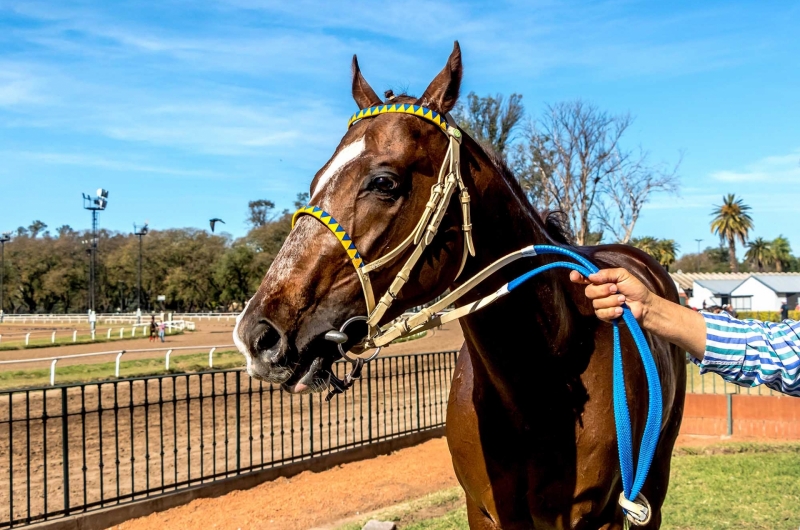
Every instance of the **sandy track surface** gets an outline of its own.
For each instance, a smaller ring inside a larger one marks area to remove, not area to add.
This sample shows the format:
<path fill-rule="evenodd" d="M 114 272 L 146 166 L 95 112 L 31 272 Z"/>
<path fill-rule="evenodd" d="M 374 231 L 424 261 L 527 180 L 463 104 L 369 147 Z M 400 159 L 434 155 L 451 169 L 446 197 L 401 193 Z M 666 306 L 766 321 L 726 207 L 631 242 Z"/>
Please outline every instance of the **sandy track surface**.
<path fill-rule="evenodd" d="M 440 437 L 417 446 L 367 460 L 346 464 L 321 473 L 305 472 L 289 479 L 283 478 L 262 484 L 249 490 L 237 491 L 215 499 L 198 499 L 186 505 L 126 522 L 114 528 L 122 530 L 157 530 L 187 528 L 304 530 L 329 522 L 349 517 L 457 485 L 445 439 Z"/>
<path fill-rule="evenodd" d="M 283 478 L 262 484 L 249 490 L 236 491 L 214 499 L 198 499 L 186 505 L 126 522 L 114 528 L 121 530 L 158 530 L 188 528 L 213 528 L 222 530 L 257 529 L 305 530 L 316 527 L 337 527 L 333 523 L 458 485 L 445 439 L 439 438 L 388 455 L 344 465 L 319 473 L 305 472 L 291 478 Z M 720 442 L 746 441 L 727 437 L 682 435 L 678 440 L 677 446 L 705 446 Z"/>
<path fill-rule="evenodd" d="M 126 359 L 162 358 L 168 349 L 178 347 L 213 346 L 233 344 L 232 333 L 234 326 L 233 322 L 202 321 L 197 323 L 198 331 L 186 332 L 180 335 L 166 336 L 166 343 L 150 342 L 148 336 L 103 343 L 18 350 L 0 351 L 0 360 L 30 359 L 98 352 L 156 348 L 159 351 L 126 354 Z M 385 355 L 459 350 L 463 341 L 460 325 L 452 323 L 441 328 L 432 330 L 423 338 L 389 346 L 381 352 Z M 85 358 L 65 359 L 59 361 L 59 367 L 71 364 L 85 364 L 112 361 L 115 357 L 115 352 L 108 355 Z M 20 369 L 49 368 L 49 362 L 44 362 L 4 365 L 3 369 Z M 108 328 L 99 327 L 100 332 Z M 179 354 L 189 352 L 175 352 Z"/>

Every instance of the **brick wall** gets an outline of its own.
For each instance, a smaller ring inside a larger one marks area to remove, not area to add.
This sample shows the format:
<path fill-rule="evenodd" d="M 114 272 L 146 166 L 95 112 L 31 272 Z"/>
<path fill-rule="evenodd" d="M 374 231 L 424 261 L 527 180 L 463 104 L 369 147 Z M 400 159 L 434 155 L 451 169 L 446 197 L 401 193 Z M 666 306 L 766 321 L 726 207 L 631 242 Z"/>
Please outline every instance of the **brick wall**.
<path fill-rule="evenodd" d="M 681 430 L 681 434 L 712 435 L 728 435 L 728 407 L 731 407 L 732 431 L 734 436 L 755 437 L 769 439 L 800 439 L 800 399 L 786 396 L 720 395 L 700 394 L 687 394 Z"/>

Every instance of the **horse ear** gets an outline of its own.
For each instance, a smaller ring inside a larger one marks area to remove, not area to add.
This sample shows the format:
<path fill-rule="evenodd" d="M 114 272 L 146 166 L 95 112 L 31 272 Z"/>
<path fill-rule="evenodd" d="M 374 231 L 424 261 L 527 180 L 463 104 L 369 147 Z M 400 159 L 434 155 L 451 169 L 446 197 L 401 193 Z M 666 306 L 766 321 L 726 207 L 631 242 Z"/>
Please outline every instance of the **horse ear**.
<path fill-rule="evenodd" d="M 359 67 L 356 54 L 354 54 L 352 64 L 352 94 L 355 101 L 360 109 L 381 105 L 381 101 L 362 75 Z"/>
<path fill-rule="evenodd" d="M 451 110 L 452 110 L 458 100 L 463 71 L 462 67 L 460 47 L 458 41 L 455 41 L 453 50 L 446 65 L 442 70 L 434 79 L 425 91 L 419 101 L 420 105 L 430 108 L 444 115 Z"/>

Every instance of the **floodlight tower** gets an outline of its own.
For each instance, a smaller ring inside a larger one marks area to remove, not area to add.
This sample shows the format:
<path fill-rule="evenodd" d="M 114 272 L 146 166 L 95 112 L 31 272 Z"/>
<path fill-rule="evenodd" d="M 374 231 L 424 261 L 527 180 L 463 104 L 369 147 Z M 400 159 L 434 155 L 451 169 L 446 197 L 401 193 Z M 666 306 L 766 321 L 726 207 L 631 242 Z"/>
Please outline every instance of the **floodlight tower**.
<path fill-rule="evenodd" d="M 10 241 L 11 237 L 11 232 L 5 232 L 0 235 L 0 323 L 2 323 L 4 317 L 3 304 L 4 282 L 4 246 L 6 242 Z"/>
<path fill-rule="evenodd" d="M 139 239 L 139 255 L 138 266 L 137 289 L 137 323 L 141 323 L 141 289 L 142 267 L 142 237 L 147 234 L 149 230 L 147 221 L 144 225 L 138 226 L 134 223 L 134 233 Z"/>
<path fill-rule="evenodd" d="M 97 238 L 98 216 L 98 212 L 105 210 L 108 202 L 108 190 L 100 188 L 96 190 L 96 198 L 82 193 L 84 203 L 83 207 L 92 212 L 92 236 L 90 248 L 91 257 L 90 264 L 90 294 L 89 298 L 90 308 L 90 312 L 94 312 L 95 308 L 95 291 L 96 269 L 96 259 L 98 236 Z"/>

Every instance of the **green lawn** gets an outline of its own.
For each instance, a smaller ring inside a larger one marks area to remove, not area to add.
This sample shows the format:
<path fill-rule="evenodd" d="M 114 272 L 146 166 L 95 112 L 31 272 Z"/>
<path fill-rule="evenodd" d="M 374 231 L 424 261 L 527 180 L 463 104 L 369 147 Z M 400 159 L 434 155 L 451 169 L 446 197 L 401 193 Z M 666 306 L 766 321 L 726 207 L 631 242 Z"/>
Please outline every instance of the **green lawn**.
<path fill-rule="evenodd" d="M 101 363 L 70 365 L 56 368 L 56 383 L 60 384 L 114 379 L 115 361 Z M 50 379 L 50 368 L 24 370 L 0 370 L 0 389 L 47 386 Z M 164 357 L 126 360 L 123 355 L 120 365 L 120 377 L 126 377 L 166 374 Z M 171 355 L 169 373 L 178 373 L 208 370 L 208 352 L 196 354 Z M 224 369 L 244 366 L 244 357 L 237 351 L 223 351 L 214 353 L 214 369 Z"/>
<path fill-rule="evenodd" d="M 662 530 L 798 530 L 800 522 L 800 444 L 729 444 L 700 449 L 677 449 L 674 456 L 670 489 L 665 505 Z M 457 488 L 437 493 L 416 501 L 399 506 L 370 517 L 382 520 L 396 520 L 402 530 L 467 530 L 468 526 L 461 491 Z M 343 526 L 338 530 L 355 530 L 364 521 Z M 429 516 L 418 517 L 421 513 Z"/>

